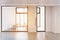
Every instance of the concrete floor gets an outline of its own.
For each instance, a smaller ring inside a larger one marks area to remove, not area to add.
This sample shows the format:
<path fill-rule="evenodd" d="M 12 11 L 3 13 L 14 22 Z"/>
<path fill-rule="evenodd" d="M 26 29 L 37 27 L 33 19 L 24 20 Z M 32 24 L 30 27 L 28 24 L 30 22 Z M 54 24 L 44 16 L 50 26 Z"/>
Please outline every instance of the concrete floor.
<path fill-rule="evenodd" d="M 36 32 L 38 33 L 34 32 L 0 32 L 0 40 L 60 40 L 60 34 L 49 33 L 43 32 Z"/>

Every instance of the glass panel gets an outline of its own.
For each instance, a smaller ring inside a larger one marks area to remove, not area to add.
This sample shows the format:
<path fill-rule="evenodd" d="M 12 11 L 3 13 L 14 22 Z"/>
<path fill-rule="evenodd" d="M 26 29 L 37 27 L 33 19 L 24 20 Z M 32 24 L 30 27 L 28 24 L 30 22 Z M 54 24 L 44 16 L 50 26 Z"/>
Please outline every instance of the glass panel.
<path fill-rule="evenodd" d="M 15 24 L 15 8 L 17 7 L 2 7 L 2 31 L 12 31 L 10 30 L 14 31 L 12 30 Z"/>
<path fill-rule="evenodd" d="M 27 8 L 17 8 L 17 13 L 27 13 Z"/>
<path fill-rule="evenodd" d="M 16 24 L 17 26 L 16 30 L 19 31 L 27 31 L 27 14 L 24 13 L 27 13 L 27 8 L 17 8 L 16 20 Z"/>
<path fill-rule="evenodd" d="M 17 26 L 27 26 L 27 14 L 16 14 L 16 20 Z"/>
<path fill-rule="evenodd" d="M 16 30 L 19 31 L 27 31 L 27 14 L 16 14 L 16 20 L 17 26 Z"/>
<path fill-rule="evenodd" d="M 40 14 L 37 14 L 37 25 L 39 28 L 41 24 L 40 23 Z"/>
<path fill-rule="evenodd" d="M 39 7 L 40 9 L 40 14 L 37 14 L 37 31 L 45 31 L 45 12 L 43 11 L 45 11 L 44 7 Z M 38 11 L 38 10 L 37 9 L 37 11 Z"/>

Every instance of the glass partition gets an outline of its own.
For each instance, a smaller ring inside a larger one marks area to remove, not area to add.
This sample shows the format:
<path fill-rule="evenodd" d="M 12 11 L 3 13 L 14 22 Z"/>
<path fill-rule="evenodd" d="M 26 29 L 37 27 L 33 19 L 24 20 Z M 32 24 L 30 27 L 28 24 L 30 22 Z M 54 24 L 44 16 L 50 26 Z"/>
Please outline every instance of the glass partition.
<path fill-rule="evenodd" d="M 38 6 L 37 9 L 37 31 L 45 31 L 45 7 L 43 6 Z"/>
<path fill-rule="evenodd" d="M 2 7 L 2 30 L 0 31 L 27 31 L 27 7 L 20 7 L 22 8 L 18 7 Z"/>
<path fill-rule="evenodd" d="M 13 31 L 14 29 L 13 28 L 15 25 L 15 8 L 17 7 L 2 7 L 2 31 Z"/>
<path fill-rule="evenodd" d="M 27 8 L 17 8 L 16 19 L 17 28 L 15 29 L 18 31 L 27 31 Z"/>

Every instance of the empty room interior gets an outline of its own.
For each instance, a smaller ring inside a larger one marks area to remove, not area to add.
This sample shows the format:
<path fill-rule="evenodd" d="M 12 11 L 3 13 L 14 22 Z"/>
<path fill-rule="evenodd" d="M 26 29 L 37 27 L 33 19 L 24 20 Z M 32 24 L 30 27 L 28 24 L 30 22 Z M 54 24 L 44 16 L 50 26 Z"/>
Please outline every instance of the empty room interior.
<path fill-rule="evenodd" d="M 0 0 L 0 40 L 60 40 L 60 0 Z"/>

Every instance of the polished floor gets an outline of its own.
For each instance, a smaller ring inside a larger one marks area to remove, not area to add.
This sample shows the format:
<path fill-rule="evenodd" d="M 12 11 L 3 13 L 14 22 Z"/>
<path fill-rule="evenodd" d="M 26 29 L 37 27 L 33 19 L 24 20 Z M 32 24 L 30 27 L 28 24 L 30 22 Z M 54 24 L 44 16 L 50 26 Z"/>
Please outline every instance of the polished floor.
<path fill-rule="evenodd" d="M 49 33 L 43 32 L 0 32 L 0 40 L 60 40 L 60 34 Z"/>

